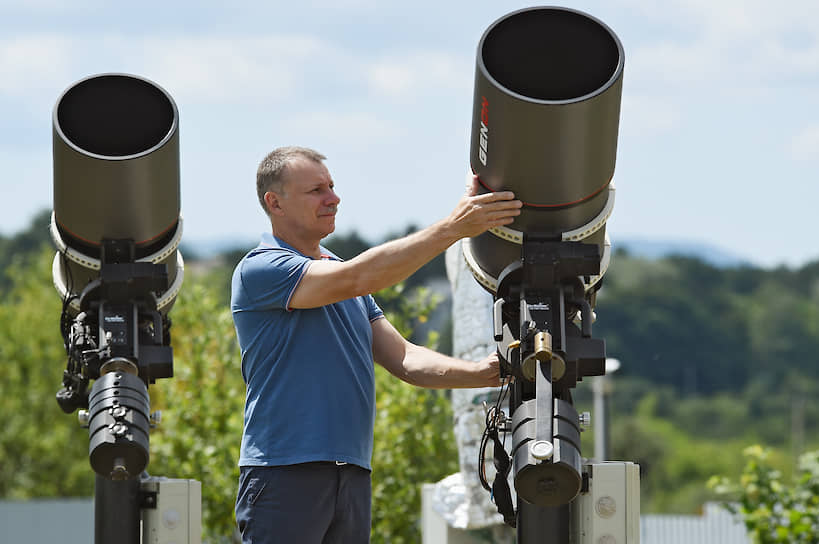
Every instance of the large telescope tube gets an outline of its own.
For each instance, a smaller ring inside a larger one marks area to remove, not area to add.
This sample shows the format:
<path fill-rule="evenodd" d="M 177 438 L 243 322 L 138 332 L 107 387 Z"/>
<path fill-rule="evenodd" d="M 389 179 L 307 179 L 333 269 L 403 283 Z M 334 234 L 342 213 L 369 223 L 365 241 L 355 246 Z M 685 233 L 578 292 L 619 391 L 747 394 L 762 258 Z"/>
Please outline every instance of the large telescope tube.
<path fill-rule="evenodd" d="M 118 480 L 137 478 L 148 463 L 149 401 L 147 387 L 157 379 L 173 376 L 168 320 L 164 320 L 181 286 L 184 266 L 178 247 L 181 238 L 178 110 L 169 93 L 145 78 L 124 74 L 100 74 L 75 82 L 59 97 L 53 112 L 53 211 L 50 233 L 58 249 L 52 268 L 54 284 L 64 302 L 61 325 L 69 361 L 57 399 L 64 411 L 89 408 L 81 417 L 89 428 L 91 466 L 103 478 Z M 95 380 L 89 395 L 86 391 L 90 380 Z"/>
<path fill-rule="evenodd" d="M 582 12 L 560 7 L 534 7 L 513 12 L 497 20 L 485 31 L 478 45 L 473 107 L 470 159 L 471 168 L 486 191 L 512 190 L 524 204 L 521 215 L 507 228 L 494 229 L 468 241 L 464 246 L 465 257 L 476 278 L 490 292 L 495 292 L 499 275 L 508 264 L 521 259 L 521 241 L 524 234 L 544 235 L 558 240 L 579 241 L 600 245 L 602 277 L 609 257 L 604 225 L 613 205 L 613 176 L 615 164 L 624 61 L 623 48 L 617 36 L 601 21 Z"/>
<path fill-rule="evenodd" d="M 554 536 L 549 541 L 568 542 L 568 506 L 581 490 L 580 418 L 573 406 L 570 390 L 584 377 L 604 373 L 605 342 L 592 336 L 594 297 L 611 255 L 604 227 L 614 204 L 612 179 L 615 165 L 624 61 L 623 47 L 614 33 L 599 20 L 581 12 L 561 7 L 536 7 L 515 11 L 500 18 L 486 29 L 478 45 L 474 92 L 470 166 L 485 191 L 512 190 L 525 205 L 511 226 L 495 228 L 462 243 L 465 259 L 477 281 L 494 295 L 494 333 L 502 368 L 516 378 L 510 386 L 510 401 L 514 487 L 519 499 L 516 522 L 520 542 L 541 541 L 547 532 Z M 498 470 L 492 489 L 498 499 L 510 494 L 505 480 L 509 457 L 495 449 L 495 465 Z M 511 499 L 495 502 L 510 525 Z M 509 423 L 496 417 L 488 436 Z"/>
<path fill-rule="evenodd" d="M 158 300 L 159 310 L 167 314 L 181 286 L 184 264 L 177 250 L 182 231 L 180 208 L 178 110 L 171 96 L 155 83 L 137 76 L 125 74 L 102 74 L 83 79 L 70 86 L 59 98 L 53 112 L 53 210 L 51 234 L 59 251 L 54 261 L 53 275 L 56 288 L 64 299 L 71 300 L 70 308 L 75 314 L 79 312 L 78 294 L 99 274 L 102 239 L 132 239 L 135 247 L 135 260 L 167 265 L 170 287 Z"/>

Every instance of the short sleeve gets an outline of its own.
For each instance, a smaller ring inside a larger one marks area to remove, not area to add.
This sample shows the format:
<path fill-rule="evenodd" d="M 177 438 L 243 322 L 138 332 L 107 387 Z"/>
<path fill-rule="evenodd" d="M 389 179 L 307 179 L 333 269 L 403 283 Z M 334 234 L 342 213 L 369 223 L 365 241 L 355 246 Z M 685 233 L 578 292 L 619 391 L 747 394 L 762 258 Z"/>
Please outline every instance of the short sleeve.
<path fill-rule="evenodd" d="M 377 304 L 371 294 L 365 297 L 365 303 L 367 308 L 368 318 L 370 322 L 374 321 L 379 318 L 383 317 L 383 312 Z"/>
<path fill-rule="evenodd" d="M 254 311 L 258 310 L 287 309 L 290 300 L 311 262 L 309 258 L 285 249 L 271 249 L 250 254 L 241 262 L 234 278 L 234 292 L 239 294 L 233 301 L 234 311 L 241 309 Z"/>

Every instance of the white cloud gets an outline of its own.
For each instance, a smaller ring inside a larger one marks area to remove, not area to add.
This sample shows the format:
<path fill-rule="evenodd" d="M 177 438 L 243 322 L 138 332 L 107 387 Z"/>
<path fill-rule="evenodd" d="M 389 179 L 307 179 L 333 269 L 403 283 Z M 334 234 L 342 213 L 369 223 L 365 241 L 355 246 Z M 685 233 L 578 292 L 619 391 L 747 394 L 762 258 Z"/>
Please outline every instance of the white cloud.
<path fill-rule="evenodd" d="M 164 37 L 160 36 L 88 35 L 77 36 L 48 34 L 0 39 L 0 92 L 25 100 L 35 91 L 62 89 L 76 79 L 95 73 L 117 71 L 137 73 L 156 81 L 180 101 L 188 103 L 234 103 L 261 102 L 302 96 L 316 88 L 325 93 L 330 86 L 337 95 L 343 88 L 359 95 L 371 94 L 377 97 L 397 99 L 455 89 L 467 91 L 471 82 L 471 61 L 438 51 L 408 51 L 371 59 L 369 51 L 356 51 L 308 34 L 279 35 L 262 37 L 202 36 Z"/>
<path fill-rule="evenodd" d="M 726 40 L 754 36 L 759 40 L 763 40 L 770 36 L 799 29 L 810 31 L 815 37 L 818 31 L 814 21 L 819 15 L 819 5 L 813 0 L 787 0 L 775 6 L 766 0 L 721 0 L 717 2 L 710 0 L 670 0 L 662 3 L 643 0 L 626 0 L 627 4 L 647 17 L 668 23 L 674 23 L 678 26 L 692 26 L 700 29 L 705 35 L 722 36 Z"/>
<path fill-rule="evenodd" d="M 376 61 L 367 66 L 368 83 L 376 93 L 394 98 L 406 98 L 413 95 L 435 93 L 442 89 L 453 90 L 468 89 L 471 82 L 471 75 L 466 67 L 472 68 L 472 61 L 443 52 L 433 51 L 417 51 Z"/>
<path fill-rule="evenodd" d="M 815 124 L 804 128 L 793 137 L 790 142 L 790 148 L 791 156 L 798 160 L 810 161 L 815 162 L 819 162 L 819 124 Z"/>
<path fill-rule="evenodd" d="M 404 96 L 410 93 L 413 88 L 417 85 L 417 74 L 409 67 L 384 62 L 380 62 L 370 67 L 369 72 L 369 84 L 378 92 L 393 95 L 399 95 Z"/>
<path fill-rule="evenodd" d="M 660 87 L 663 92 L 687 92 L 691 86 L 702 88 L 706 85 L 725 93 L 802 84 L 807 80 L 819 81 L 819 26 L 814 23 L 819 17 L 819 3 L 803 1 L 788 2 L 775 9 L 769 3 L 758 0 L 679 0 L 664 5 L 664 9 L 650 9 L 645 2 L 632 3 L 642 7 L 643 25 L 663 38 L 641 40 L 627 52 L 629 73 L 641 88 Z"/>
<path fill-rule="evenodd" d="M 299 35 L 259 38 L 201 37 L 187 37 L 175 39 L 147 39 L 143 53 L 146 69 L 152 69 L 163 82 L 176 93 L 196 102 L 220 102 L 250 100 L 273 100 L 293 95 L 306 85 L 304 68 L 323 58 L 333 60 L 332 48 L 315 37 Z"/>
<path fill-rule="evenodd" d="M 62 36 L 53 34 L 33 34 L 35 35 L 15 36 L 0 41 L 0 93 L 13 96 L 23 96 L 41 92 L 56 86 L 65 85 L 65 68 L 71 61 L 71 41 Z"/>

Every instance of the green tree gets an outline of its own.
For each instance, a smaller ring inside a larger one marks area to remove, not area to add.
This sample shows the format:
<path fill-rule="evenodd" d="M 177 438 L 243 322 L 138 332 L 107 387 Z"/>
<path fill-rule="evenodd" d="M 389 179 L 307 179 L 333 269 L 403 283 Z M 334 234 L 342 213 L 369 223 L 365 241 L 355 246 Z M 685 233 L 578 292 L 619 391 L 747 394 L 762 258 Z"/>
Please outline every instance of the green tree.
<path fill-rule="evenodd" d="M 372 541 L 376 543 L 402 544 L 420 542 L 421 483 L 437 481 L 458 470 L 457 451 L 452 424 L 451 408 L 444 391 L 414 387 L 399 380 L 380 367 L 376 367 L 376 416 L 373 461 L 373 508 Z M 387 312 L 387 317 L 405 337 L 409 337 L 417 324 L 424 321 L 437 302 L 424 288 L 414 289 L 405 294 L 403 284 L 376 293 L 377 301 L 395 309 Z M 438 336 L 432 333 L 426 344 L 433 349 Z"/>
<path fill-rule="evenodd" d="M 59 331 L 60 301 L 51 283 L 50 273 L 53 250 L 42 248 L 25 257 L 19 255 L 5 271 L 8 290 L 0 294 L 0 411 L 4 419 L 0 432 L 0 497 L 19 499 L 47 496 L 88 496 L 93 494 L 94 478 L 88 460 L 88 435 L 78 424 L 76 417 L 63 414 L 55 399 L 55 393 L 61 387 L 62 373 L 65 366 L 65 356 Z"/>
<path fill-rule="evenodd" d="M 774 467 L 770 451 L 756 445 L 745 449 L 746 464 L 738 482 L 723 476 L 714 476 L 708 481 L 708 486 L 729 502 L 724 503 L 725 508 L 741 517 L 755 544 L 806 544 L 819 542 L 819 451 L 805 453 L 799 459 L 797 471 L 789 485 L 783 481 L 782 472 Z"/>
<path fill-rule="evenodd" d="M 148 470 L 153 474 L 179 478 L 192 478 L 202 482 L 202 501 L 203 535 L 208 542 L 229 542 L 234 532 L 233 506 L 238 478 L 237 464 L 242 426 L 244 387 L 240 370 L 239 354 L 229 308 L 220 302 L 218 294 L 194 279 L 183 288 L 171 314 L 173 320 L 174 378 L 159 381 L 151 389 L 152 407 L 163 410 L 163 421 L 151 436 L 151 464 Z"/>
<path fill-rule="evenodd" d="M 33 217 L 27 229 L 8 237 L 0 235 L 0 262 L 5 266 L 11 263 L 23 261 L 28 264 L 39 255 L 39 251 L 45 246 L 49 246 L 49 228 L 51 210 L 42 210 Z M 13 284 L 13 276 L 6 274 L 0 274 L 0 291 L 7 289 Z"/>
<path fill-rule="evenodd" d="M 692 512 L 712 497 L 704 486 L 708 479 L 714 472 L 730 473 L 733 463 L 741 448 L 737 441 L 727 439 L 707 440 L 680 430 L 670 419 L 658 415 L 661 396 L 653 393 L 648 393 L 642 398 L 633 415 L 613 418 L 611 433 L 611 458 L 634 461 L 640 465 L 641 482 L 641 511 L 646 512 Z"/>

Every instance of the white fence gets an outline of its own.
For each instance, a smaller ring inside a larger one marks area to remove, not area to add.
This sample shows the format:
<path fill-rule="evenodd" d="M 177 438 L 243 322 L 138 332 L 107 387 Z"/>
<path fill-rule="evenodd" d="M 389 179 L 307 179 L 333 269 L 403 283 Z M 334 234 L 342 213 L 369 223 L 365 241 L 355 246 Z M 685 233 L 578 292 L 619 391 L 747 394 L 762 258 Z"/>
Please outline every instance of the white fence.
<path fill-rule="evenodd" d="M 718 504 L 709 503 L 704 506 L 702 515 L 643 514 L 640 518 L 640 544 L 752 544 L 747 534 L 744 525 Z M 515 540 L 513 535 L 502 535 L 512 539 L 504 539 L 497 534 L 488 535 L 486 531 L 474 533 L 449 527 L 441 515 L 434 510 L 433 505 L 434 484 L 424 484 L 422 495 L 422 544 L 485 544 L 488 538 L 495 542 Z"/>
<path fill-rule="evenodd" d="M 94 542 L 94 502 L 92 498 L 36 500 L 22 502 L 0 501 L 0 544 L 89 544 Z"/>
<path fill-rule="evenodd" d="M 88 544 L 93 542 L 94 503 L 92 498 L 82 499 L 37 500 L 21 502 L 0 501 L 0 544 L 52 544 Z M 703 515 L 667 515 L 649 514 L 641 516 L 641 544 L 750 544 L 744 526 L 718 505 L 709 503 L 705 505 Z M 443 519 L 431 507 L 431 483 L 424 486 L 422 516 L 423 544 L 472 544 L 480 541 L 471 537 L 467 531 L 461 531 L 448 527 Z"/>

